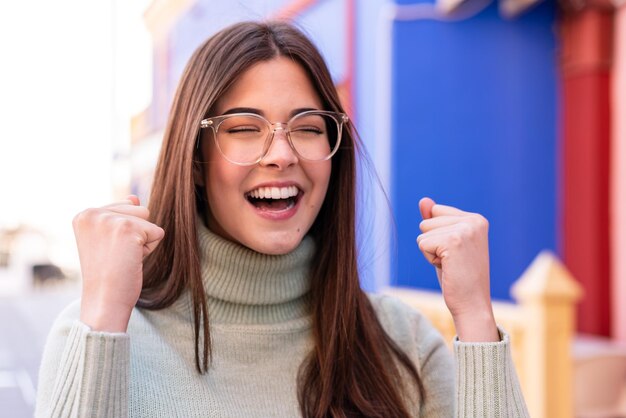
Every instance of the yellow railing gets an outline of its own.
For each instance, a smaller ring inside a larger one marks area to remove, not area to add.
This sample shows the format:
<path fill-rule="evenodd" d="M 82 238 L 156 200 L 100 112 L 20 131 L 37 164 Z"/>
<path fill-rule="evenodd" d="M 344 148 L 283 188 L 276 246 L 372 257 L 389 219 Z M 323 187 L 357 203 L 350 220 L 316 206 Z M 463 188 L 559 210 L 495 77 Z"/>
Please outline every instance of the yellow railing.
<path fill-rule="evenodd" d="M 512 343 L 512 354 L 531 418 L 570 418 L 574 417 L 573 406 L 572 360 L 571 347 L 575 329 L 575 307 L 582 294 L 580 287 L 556 256 L 546 251 L 539 255 L 512 287 L 512 295 L 517 303 L 494 302 L 494 312 L 498 323 L 509 333 Z M 441 294 L 412 289 L 390 288 L 383 291 L 400 298 L 406 303 L 415 307 L 431 320 L 447 340 L 451 342 L 455 332 L 451 316 L 445 305 Z"/>

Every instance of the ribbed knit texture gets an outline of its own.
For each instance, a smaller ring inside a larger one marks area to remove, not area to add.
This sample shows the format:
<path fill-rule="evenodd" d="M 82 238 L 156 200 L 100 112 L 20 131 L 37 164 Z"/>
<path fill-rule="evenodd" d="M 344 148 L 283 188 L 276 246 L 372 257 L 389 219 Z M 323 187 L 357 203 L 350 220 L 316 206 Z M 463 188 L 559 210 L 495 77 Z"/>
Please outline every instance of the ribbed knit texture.
<path fill-rule="evenodd" d="M 279 256 L 263 255 L 214 235 L 201 225 L 199 231 L 203 280 L 208 296 L 213 356 L 208 375 L 199 375 L 195 368 L 193 325 L 189 295 L 185 294 L 170 307 L 159 311 L 133 310 L 127 334 L 95 333 L 78 320 L 80 308 L 78 301 L 71 305 L 58 317 L 48 339 L 41 366 L 36 413 L 38 417 L 299 417 L 300 413 L 297 397 L 296 376 L 303 359 L 313 348 L 308 302 L 309 281 L 308 272 L 315 250 L 313 239 L 307 238 L 290 254 Z M 508 337 L 504 333 L 502 342 L 483 344 L 455 343 L 457 366 L 456 378 L 453 358 L 440 336 L 423 316 L 391 297 L 372 295 L 371 300 L 383 326 L 416 365 L 423 383 L 425 396 L 422 400 L 416 393 L 409 395 L 413 415 L 417 417 L 448 418 L 455 416 L 455 399 L 459 402 L 458 417 L 528 417 L 510 358 Z"/>
<path fill-rule="evenodd" d="M 458 416 L 478 418 L 503 418 L 523 416 L 527 415 L 525 403 L 514 370 L 509 347 L 509 335 L 503 334 L 501 343 L 491 344 L 462 343 L 455 339 L 454 345 L 457 361 L 457 376 L 460 386 L 468 389 L 457 393 Z"/>
<path fill-rule="evenodd" d="M 129 337 L 125 334 L 117 334 L 92 332 L 88 326 L 79 322 L 70 329 L 65 348 L 59 365 L 58 374 L 61 378 L 56 380 L 51 398 L 56 401 L 49 406 L 51 416 L 68 417 L 97 416 L 101 410 L 104 416 L 123 416 L 127 412 L 121 409 L 127 404 L 129 357 Z M 111 403 L 109 399 L 119 399 L 119 402 Z"/>
<path fill-rule="evenodd" d="M 308 278 L 309 267 L 316 248 L 311 237 L 305 237 L 299 246 L 291 253 L 279 256 L 260 254 L 240 245 L 223 239 L 201 226 L 199 230 L 199 246 L 204 250 L 201 254 L 202 272 L 205 287 L 208 297 L 210 320 L 212 324 L 222 323 L 229 324 L 267 324 L 278 323 L 307 316 L 308 310 L 307 296 L 310 286 Z"/>

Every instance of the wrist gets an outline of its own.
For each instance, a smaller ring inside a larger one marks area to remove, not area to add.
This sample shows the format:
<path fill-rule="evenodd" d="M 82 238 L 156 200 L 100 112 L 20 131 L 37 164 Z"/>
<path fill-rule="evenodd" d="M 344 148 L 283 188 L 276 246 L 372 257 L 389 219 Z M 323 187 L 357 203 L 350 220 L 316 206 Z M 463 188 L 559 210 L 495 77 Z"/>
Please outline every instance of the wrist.
<path fill-rule="evenodd" d="M 132 308 L 111 304 L 87 303 L 83 300 L 81 303 L 80 320 L 94 331 L 118 333 L 125 333 L 127 330 Z"/>
<path fill-rule="evenodd" d="M 496 342 L 500 341 L 500 335 L 495 320 L 492 309 L 490 308 L 485 310 L 472 312 L 462 315 L 457 315 L 452 318 L 454 322 L 458 337 L 461 342 Z"/>

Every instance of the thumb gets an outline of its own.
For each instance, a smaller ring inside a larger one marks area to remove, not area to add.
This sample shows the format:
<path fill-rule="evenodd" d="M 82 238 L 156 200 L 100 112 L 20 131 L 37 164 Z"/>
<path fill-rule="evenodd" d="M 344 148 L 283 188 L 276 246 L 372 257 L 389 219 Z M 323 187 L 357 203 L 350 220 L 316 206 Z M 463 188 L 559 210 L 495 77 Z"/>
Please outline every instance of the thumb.
<path fill-rule="evenodd" d="M 425 197 L 419 200 L 419 207 L 421 215 L 424 220 L 429 219 L 432 217 L 432 209 L 435 204 L 435 203 L 432 199 L 428 197 Z"/>
<path fill-rule="evenodd" d="M 127 198 L 127 200 L 131 201 L 133 205 L 138 206 L 140 205 L 140 201 L 138 197 L 135 195 L 129 195 Z"/>

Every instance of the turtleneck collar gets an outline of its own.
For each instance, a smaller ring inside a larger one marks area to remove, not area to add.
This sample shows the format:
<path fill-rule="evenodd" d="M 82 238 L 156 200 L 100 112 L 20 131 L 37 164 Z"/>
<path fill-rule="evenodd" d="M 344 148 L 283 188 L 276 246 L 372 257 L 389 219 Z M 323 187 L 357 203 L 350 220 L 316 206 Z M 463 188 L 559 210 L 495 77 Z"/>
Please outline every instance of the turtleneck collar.
<path fill-rule="evenodd" d="M 315 245 L 312 237 L 306 236 L 295 250 L 285 255 L 269 255 L 256 252 L 240 244 L 229 241 L 213 233 L 199 219 L 198 224 L 198 237 L 201 262 L 201 271 L 208 302 L 210 322 L 214 324 L 222 323 L 237 324 L 268 324 L 284 322 L 308 316 L 308 294 L 310 287 L 309 270 L 315 251 Z"/>

